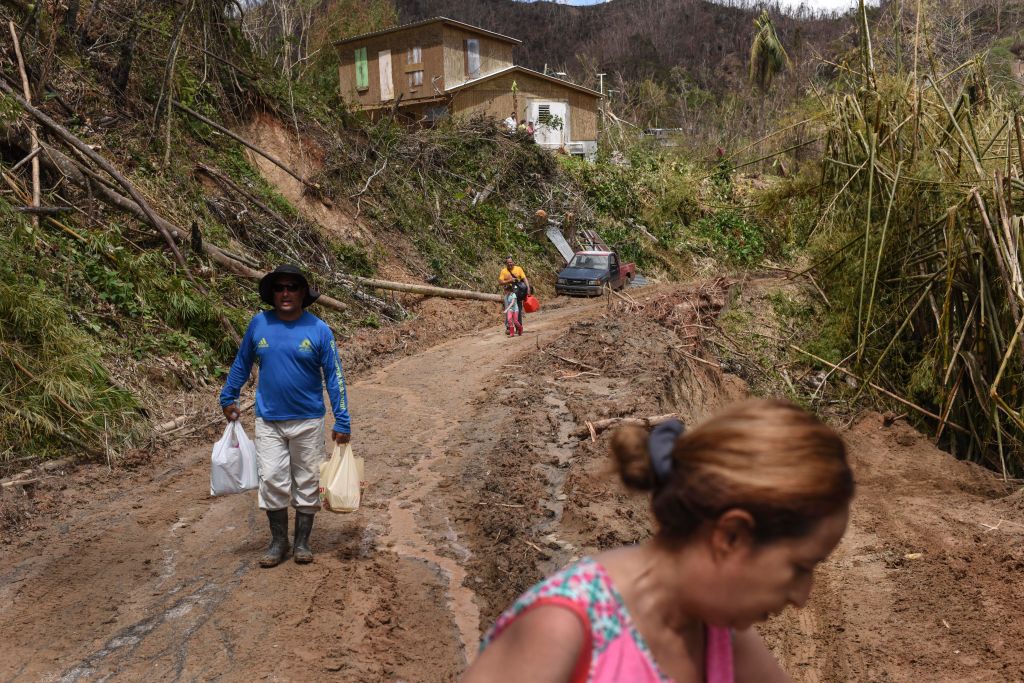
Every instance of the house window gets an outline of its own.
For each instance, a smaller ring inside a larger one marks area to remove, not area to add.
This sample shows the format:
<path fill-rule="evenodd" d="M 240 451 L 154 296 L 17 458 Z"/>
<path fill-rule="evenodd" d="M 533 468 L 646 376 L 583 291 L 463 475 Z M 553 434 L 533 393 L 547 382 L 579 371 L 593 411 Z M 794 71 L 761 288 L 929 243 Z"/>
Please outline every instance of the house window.
<path fill-rule="evenodd" d="M 369 75 L 367 55 L 367 49 L 365 47 L 354 50 L 354 55 L 356 78 L 356 86 L 357 90 L 365 90 L 369 88 Z"/>
<path fill-rule="evenodd" d="M 466 74 L 468 78 L 477 78 L 481 77 L 480 47 L 478 39 L 466 39 L 464 42 Z"/>
<path fill-rule="evenodd" d="M 418 46 L 414 47 L 407 48 L 406 59 L 406 65 L 418 64 L 422 62 L 422 58 L 421 47 Z"/>
<path fill-rule="evenodd" d="M 408 84 L 409 88 L 413 88 L 418 86 L 422 86 L 424 74 L 423 70 L 412 71 L 407 73 L 408 79 Z"/>
<path fill-rule="evenodd" d="M 551 108 L 549 104 L 540 104 L 538 107 L 538 123 L 544 125 L 548 125 L 552 119 Z"/>

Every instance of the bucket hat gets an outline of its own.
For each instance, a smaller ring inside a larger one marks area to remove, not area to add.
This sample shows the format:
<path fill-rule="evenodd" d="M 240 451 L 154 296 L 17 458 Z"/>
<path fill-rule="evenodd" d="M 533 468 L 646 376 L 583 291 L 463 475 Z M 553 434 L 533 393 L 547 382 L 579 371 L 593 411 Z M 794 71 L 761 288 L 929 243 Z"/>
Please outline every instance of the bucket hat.
<path fill-rule="evenodd" d="M 273 285 L 278 278 L 285 275 L 294 277 L 300 280 L 307 291 L 301 306 L 305 309 L 319 298 L 320 294 L 309 282 L 307 278 L 298 267 L 288 264 L 282 264 L 261 278 L 258 288 L 261 300 L 268 305 L 273 306 Z"/>

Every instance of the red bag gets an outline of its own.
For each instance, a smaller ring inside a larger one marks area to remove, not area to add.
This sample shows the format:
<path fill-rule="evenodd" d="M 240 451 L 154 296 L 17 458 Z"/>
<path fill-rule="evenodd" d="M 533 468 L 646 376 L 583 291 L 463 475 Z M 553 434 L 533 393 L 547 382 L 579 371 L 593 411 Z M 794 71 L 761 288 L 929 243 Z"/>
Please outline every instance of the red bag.
<path fill-rule="evenodd" d="M 524 311 L 529 313 L 533 313 L 539 310 L 540 306 L 540 301 L 533 295 L 531 294 L 526 297 L 524 301 L 523 306 Z"/>

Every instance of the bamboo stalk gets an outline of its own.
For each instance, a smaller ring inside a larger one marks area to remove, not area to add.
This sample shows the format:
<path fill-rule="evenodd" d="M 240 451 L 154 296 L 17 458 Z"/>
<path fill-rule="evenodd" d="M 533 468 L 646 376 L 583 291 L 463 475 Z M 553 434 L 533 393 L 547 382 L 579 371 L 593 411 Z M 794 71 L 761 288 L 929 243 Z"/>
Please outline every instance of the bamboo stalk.
<path fill-rule="evenodd" d="M 942 417 L 874 383 L 868 383 L 872 388 L 908 407 L 926 416 L 941 422 Z M 832 363 L 791 343 L 789 347 L 796 351 L 809 357 L 841 373 L 859 381 L 861 380 L 856 374 L 846 369 Z M 947 421 L 946 423 L 949 427 L 966 434 L 970 434 L 969 430 L 955 423 Z"/>
<path fill-rule="evenodd" d="M 936 86 L 933 90 L 939 98 L 950 118 L 951 124 L 960 137 L 963 143 L 960 147 L 968 152 L 979 178 L 985 177 L 985 171 L 979 159 L 975 154 L 975 150 L 971 146 L 954 113 L 950 108 L 940 89 Z"/>
<path fill-rule="evenodd" d="M 876 149 L 873 143 L 875 139 L 871 127 L 866 125 L 868 137 L 867 141 L 869 146 L 868 151 L 869 156 L 868 169 L 868 185 L 865 206 L 863 255 L 861 274 L 860 296 L 858 302 L 858 324 L 857 328 L 858 342 L 858 350 L 856 361 L 859 366 L 862 361 L 864 349 L 866 345 L 866 339 L 864 333 L 864 321 L 863 314 L 866 280 L 868 256 L 870 245 L 870 238 Z M 863 7 L 863 0 L 860 1 Z"/>
<path fill-rule="evenodd" d="M 40 207 L 41 197 L 40 165 L 38 155 L 40 150 L 37 125 L 31 123 L 29 127 L 32 145 L 30 154 L 32 185 L 32 208 Z M 19 40 L 16 31 L 14 21 L 9 21 L 9 28 L 17 60 L 25 100 L 31 103 L 31 92 Z M 39 225 L 39 215 L 32 215 L 32 226 L 37 229 Z"/>
<path fill-rule="evenodd" d="M 1022 318 L 1015 329 L 1014 333 L 1003 357 L 996 375 L 990 387 L 989 392 L 990 397 L 994 398 L 998 392 L 998 387 L 1013 351 L 1013 348 L 1019 340 L 1022 330 L 1024 330 L 1024 318 Z"/>
<path fill-rule="evenodd" d="M 937 444 L 941 437 L 956 398 L 962 385 L 962 381 L 965 373 L 965 369 L 961 367 L 961 371 L 951 393 L 947 399 L 946 406 L 942 414 L 941 420 L 936 430 L 934 440 Z"/>
<path fill-rule="evenodd" d="M 888 228 L 900 175 L 903 165 L 902 161 L 897 165 L 896 176 L 893 182 L 885 218 L 883 223 L 877 255 L 865 323 L 865 329 L 870 329 L 878 279 L 885 247 Z M 858 357 L 863 357 L 864 349 L 865 340 L 862 344 Z"/>
<path fill-rule="evenodd" d="M 999 257 L 1001 250 L 992 227 L 985 204 L 976 188 L 972 191 L 972 195 L 978 207 L 985 228 L 991 244 L 996 255 L 996 265 L 1004 282 L 1009 285 L 1011 281 L 1009 274 L 1007 273 L 1004 261 Z M 1019 303 L 1015 297 L 1009 297 L 1009 304 L 1015 324 L 1019 325 L 1022 318 L 1020 312 Z"/>
<path fill-rule="evenodd" d="M 894 346 L 896 342 L 920 306 L 924 301 L 929 293 L 934 282 L 934 276 L 933 279 L 925 285 L 924 290 L 901 324 L 884 349 L 879 355 L 874 365 L 871 370 L 865 377 L 865 382 L 870 382 L 874 377 L 888 353 Z M 866 384 L 863 384 L 855 396 L 854 401 L 861 395 Z"/>
<path fill-rule="evenodd" d="M 1018 149 L 1018 162 L 1022 167 L 1018 170 L 1022 173 L 1024 173 L 1024 135 L 1022 135 L 1021 124 L 1021 118 L 1019 114 L 1014 114 L 1013 117 Z"/>

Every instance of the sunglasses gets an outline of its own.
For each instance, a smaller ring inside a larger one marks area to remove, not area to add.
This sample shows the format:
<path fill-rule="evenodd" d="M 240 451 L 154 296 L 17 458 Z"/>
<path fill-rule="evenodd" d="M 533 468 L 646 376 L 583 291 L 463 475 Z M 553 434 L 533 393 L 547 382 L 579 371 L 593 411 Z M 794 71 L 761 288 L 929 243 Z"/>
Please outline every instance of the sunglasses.
<path fill-rule="evenodd" d="M 278 293 L 286 291 L 291 292 L 297 292 L 301 289 L 301 285 L 294 283 L 275 283 L 273 286 L 273 292 Z"/>

